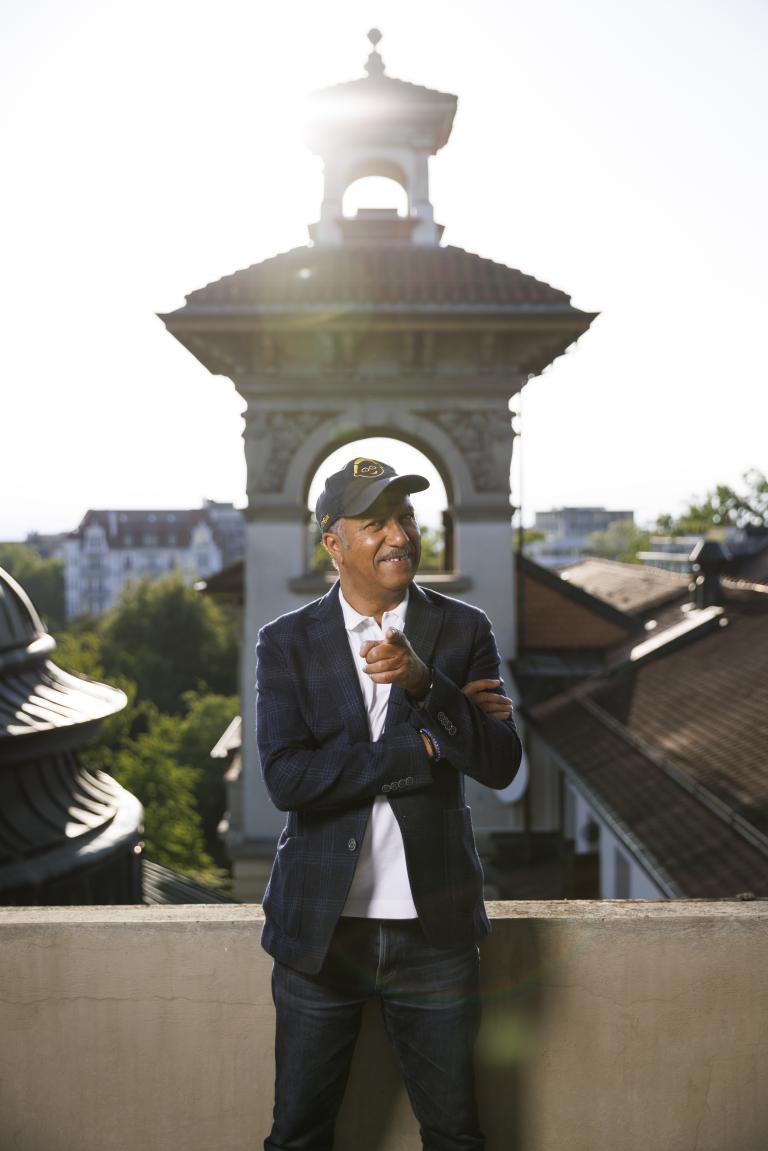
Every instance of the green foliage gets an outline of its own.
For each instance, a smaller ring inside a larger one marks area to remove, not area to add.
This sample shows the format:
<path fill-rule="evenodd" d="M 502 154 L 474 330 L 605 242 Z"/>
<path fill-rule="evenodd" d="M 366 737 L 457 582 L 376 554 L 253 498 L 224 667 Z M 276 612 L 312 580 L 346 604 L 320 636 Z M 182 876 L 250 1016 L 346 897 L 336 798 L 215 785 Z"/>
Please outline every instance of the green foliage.
<path fill-rule="evenodd" d="M 0 543 L 0 568 L 4 568 L 24 589 L 41 617 L 48 631 L 55 632 L 64 626 L 65 612 L 64 577 L 64 565 L 61 559 L 42 559 L 35 550 L 21 543 Z"/>
<path fill-rule="evenodd" d="M 67 670 L 97 680 L 104 680 L 105 674 L 102 663 L 100 635 L 94 627 L 73 627 L 69 630 L 61 631 L 56 635 L 56 649 L 53 659 Z"/>
<path fill-rule="evenodd" d="M 746 491 L 739 492 L 727 485 L 718 485 L 700 500 L 695 497 L 691 498 L 687 508 L 677 518 L 669 514 L 659 515 L 655 530 L 670 535 L 688 535 L 705 534 L 713 528 L 743 527 L 749 524 L 768 526 L 768 479 L 765 474 L 757 469 L 750 469 L 742 475 Z"/>
<path fill-rule="evenodd" d="M 444 531 L 442 527 L 435 528 L 426 525 L 420 528 L 421 536 L 421 552 L 420 571 L 444 571 Z"/>
<path fill-rule="evenodd" d="M 535 529 L 523 529 L 522 537 L 522 550 L 524 551 L 530 543 L 546 539 L 546 533 Z M 513 533 L 514 549 L 519 552 L 521 549 L 520 529 L 515 529 Z"/>
<path fill-rule="evenodd" d="M 611 523 L 605 531 L 592 533 L 586 538 L 586 554 L 602 558 L 608 558 L 629 563 L 640 563 L 636 553 L 650 548 L 650 534 L 636 527 L 632 520 L 622 520 Z"/>
<path fill-rule="evenodd" d="M 226 806 L 222 761 L 210 759 L 210 751 L 239 708 L 235 692 L 237 663 L 236 639 L 232 619 L 208 598 L 186 586 L 179 577 L 171 576 L 151 584 L 145 581 L 128 587 L 112 611 L 101 619 L 83 618 L 71 622 L 69 629 L 58 634 L 55 661 L 67 670 L 119 686 L 129 698 L 126 708 L 106 720 L 97 739 L 79 753 L 84 766 L 111 774 L 145 806 L 145 850 L 148 857 L 212 887 L 228 891 L 231 885 L 225 850 L 215 831 Z"/>
<path fill-rule="evenodd" d="M 231 694 L 236 690 L 237 660 L 237 643 L 232 619 L 210 599 L 187 585 L 179 574 L 175 573 L 160 580 L 132 582 L 125 587 L 116 605 L 101 621 L 100 632 L 103 665 L 107 676 L 122 675 L 136 683 L 139 699 L 151 699 L 163 713 L 182 712 L 184 692 Z"/>
<path fill-rule="evenodd" d="M 178 716 L 162 715 L 152 703 L 144 703 L 141 712 L 147 724 L 147 729 L 119 746 L 114 753 L 110 773 L 145 806 L 145 851 L 150 858 L 168 867 L 181 871 L 189 869 L 211 869 L 214 863 L 205 849 L 200 816 L 196 809 L 195 790 L 200 773 L 181 762 L 180 753 L 182 722 Z"/>
<path fill-rule="evenodd" d="M 190 692 L 184 695 L 185 714 L 182 720 L 179 753 L 180 761 L 196 774 L 195 792 L 197 809 L 200 814 L 206 850 L 221 866 L 227 862 L 226 851 L 216 830 L 226 808 L 226 795 L 224 779 L 224 760 L 211 758 L 210 752 L 232 720 L 239 713 L 240 705 L 237 696 L 208 695 L 203 696 Z"/>

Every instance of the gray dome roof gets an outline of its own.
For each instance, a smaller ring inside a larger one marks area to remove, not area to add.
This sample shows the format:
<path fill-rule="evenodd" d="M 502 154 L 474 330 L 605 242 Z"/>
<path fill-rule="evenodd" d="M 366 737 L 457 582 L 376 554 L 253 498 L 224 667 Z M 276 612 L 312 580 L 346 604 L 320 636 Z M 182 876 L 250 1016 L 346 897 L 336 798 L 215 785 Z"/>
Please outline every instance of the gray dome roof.
<path fill-rule="evenodd" d="M 10 649 L 25 647 L 45 635 L 45 629 L 39 616 L 25 591 L 4 569 L 0 568 L 0 666 L 2 666 L 2 653 Z"/>

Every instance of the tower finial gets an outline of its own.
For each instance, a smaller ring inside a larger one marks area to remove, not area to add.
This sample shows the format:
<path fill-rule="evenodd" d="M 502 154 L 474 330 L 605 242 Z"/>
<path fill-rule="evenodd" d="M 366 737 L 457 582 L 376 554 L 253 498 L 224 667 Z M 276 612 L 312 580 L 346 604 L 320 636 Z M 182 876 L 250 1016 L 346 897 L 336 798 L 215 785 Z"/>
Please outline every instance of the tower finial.
<path fill-rule="evenodd" d="M 376 49 L 378 44 L 382 38 L 382 34 L 377 28 L 373 28 L 368 31 L 367 37 L 374 49 L 369 55 L 365 66 L 365 70 L 371 78 L 381 77 L 384 73 L 384 63 L 382 58 Z"/>

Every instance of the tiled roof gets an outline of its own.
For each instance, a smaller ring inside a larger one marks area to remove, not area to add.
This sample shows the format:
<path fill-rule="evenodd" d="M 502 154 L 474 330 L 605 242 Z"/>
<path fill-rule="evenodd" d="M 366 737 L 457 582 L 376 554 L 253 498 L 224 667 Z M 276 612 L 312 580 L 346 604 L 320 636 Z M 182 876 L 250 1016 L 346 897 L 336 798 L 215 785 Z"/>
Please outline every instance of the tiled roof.
<path fill-rule="evenodd" d="M 581 786 L 606 818 L 627 834 L 636 854 L 667 887 L 667 894 L 701 898 L 731 897 L 748 891 L 768 897 L 768 855 L 755 846 L 614 731 L 609 729 L 575 700 L 538 720 L 543 736 L 576 773 Z"/>
<path fill-rule="evenodd" d="M 184 312 L 189 313 L 199 309 L 254 310 L 335 304 L 406 305 L 428 304 L 497 307 L 509 309 L 531 310 L 542 309 L 586 318 L 586 314 L 572 307 L 567 294 L 515 269 L 454 247 L 409 244 L 381 245 L 338 244 L 296 248 L 225 277 L 189 294 Z"/>
<path fill-rule="evenodd" d="M 521 598 L 520 646 L 523 651 L 587 651 L 614 647 L 637 633 L 642 626 L 615 606 L 579 587 L 577 583 L 561 579 L 557 574 L 525 557 L 518 556 L 517 564 Z"/>
<path fill-rule="evenodd" d="M 400 79 L 385 74 L 374 78 L 369 76 L 341 82 L 313 92 L 310 96 L 311 102 L 322 104 L 325 100 L 334 105 L 341 98 L 351 97 L 353 102 L 361 98 L 379 98 L 384 101 L 412 104 L 418 102 L 430 105 L 435 103 L 442 104 L 455 105 L 458 99 L 455 95 Z"/>
<path fill-rule="evenodd" d="M 210 527 L 213 537 L 218 538 L 217 526 L 213 523 L 206 509 L 140 510 L 87 510 L 74 536 L 82 536 L 86 528 L 93 524 L 99 524 L 105 531 L 109 547 L 114 549 L 142 547 L 144 533 L 149 533 L 156 539 L 155 547 L 189 548 L 191 544 L 192 532 L 197 525 L 202 523 Z"/>
<path fill-rule="evenodd" d="M 199 583 L 198 589 L 215 597 L 230 598 L 242 603 L 244 595 L 245 581 L 245 566 L 244 561 L 240 560 L 223 568 Z"/>
<path fill-rule="evenodd" d="M 691 896 L 733 895 L 745 889 L 768 896 L 768 654 L 768 614 L 759 595 L 749 601 L 725 604 L 727 625 L 701 631 L 689 640 L 634 666 L 626 664 L 608 680 L 564 694 L 532 709 L 532 715 L 546 739 L 635 839 L 669 870 L 680 890 Z"/>
<path fill-rule="evenodd" d="M 595 691 L 594 699 L 632 735 L 636 736 L 768 835 L 768 621 L 768 611 L 755 614 L 731 604 L 726 611 L 727 626 L 709 632 L 662 658 L 657 658 Z"/>
<path fill-rule="evenodd" d="M 599 558 L 588 558 L 560 570 L 560 576 L 572 586 L 577 587 L 617 609 L 632 615 L 642 615 L 659 606 L 683 597 L 687 593 L 690 576 L 657 568 Z"/>

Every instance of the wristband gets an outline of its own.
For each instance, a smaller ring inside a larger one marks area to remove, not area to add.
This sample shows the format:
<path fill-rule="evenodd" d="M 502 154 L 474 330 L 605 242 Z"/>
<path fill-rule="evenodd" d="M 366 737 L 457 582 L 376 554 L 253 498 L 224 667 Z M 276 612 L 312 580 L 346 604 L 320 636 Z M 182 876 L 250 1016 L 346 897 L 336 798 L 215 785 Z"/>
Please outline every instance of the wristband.
<path fill-rule="evenodd" d="M 425 737 L 429 742 L 433 751 L 433 762 L 439 762 L 442 757 L 439 743 L 435 735 L 428 729 L 424 727 L 419 729 L 419 733 Z"/>

